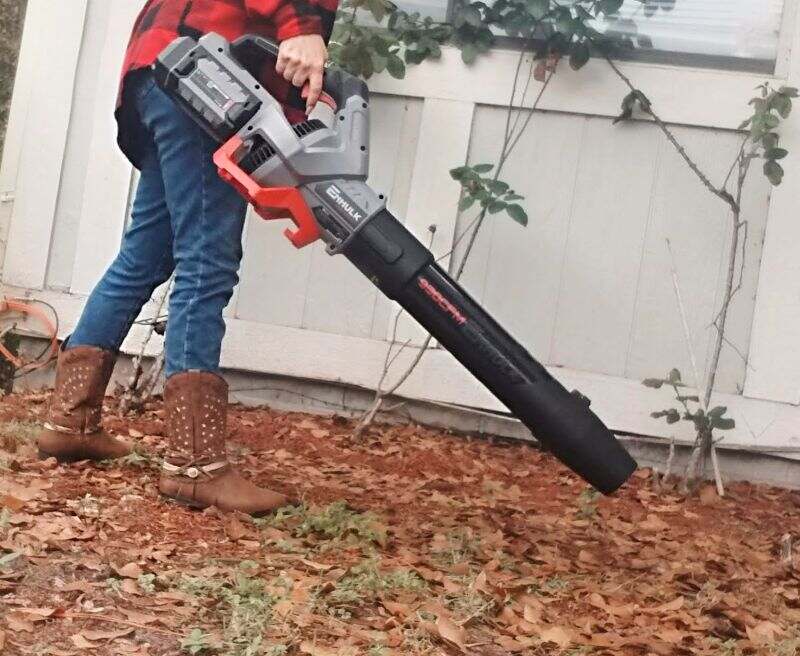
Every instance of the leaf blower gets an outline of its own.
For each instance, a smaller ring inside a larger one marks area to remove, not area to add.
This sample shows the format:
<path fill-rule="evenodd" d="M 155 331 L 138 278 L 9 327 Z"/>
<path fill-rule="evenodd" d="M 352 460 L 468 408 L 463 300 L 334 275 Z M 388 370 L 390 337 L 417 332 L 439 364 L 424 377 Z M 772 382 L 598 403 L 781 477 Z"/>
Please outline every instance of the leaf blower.
<path fill-rule="evenodd" d="M 385 199 L 366 184 L 369 161 L 369 93 L 364 81 L 337 69 L 325 74 L 322 100 L 335 111 L 331 126 L 315 118 L 292 126 L 286 118 L 279 102 L 259 83 L 256 72 L 277 60 L 278 45 L 267 39 L 249 34 L 232 43 L 213 32 L 197 40 L 185 36 L 177 39 L 163 51 L 154 66 L 157 83 L 209 134 L 222 144 L 213 158 L 221 176 L 242 194 L 264 219 L 289 218 L 297 226 L 284 232 L 294 246 L 300 249 L 322 238 L 330 255 L 342 254 L 392 300 L 397 302 L 525 424 L 545 448 L 597 489 L 607 494 L 617 490 L 634 472 L 637 464 L 594 413 L 585 397 L 568 391 L 512 337 L 436 263 L 432 254 L 386 208 Z M 301 91 L 293 88 L 291 104 L 304 108 Z"/>

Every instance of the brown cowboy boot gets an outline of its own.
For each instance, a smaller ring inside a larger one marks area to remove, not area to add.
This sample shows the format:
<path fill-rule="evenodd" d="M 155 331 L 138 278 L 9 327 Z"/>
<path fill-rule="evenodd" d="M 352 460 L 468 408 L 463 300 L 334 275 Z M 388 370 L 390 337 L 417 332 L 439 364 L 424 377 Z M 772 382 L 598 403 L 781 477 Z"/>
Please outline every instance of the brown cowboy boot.
<path fill-rule="evenodd" d="M 101 428 L 100 423 L 103 399 L 115 362 L 115 353 L 95 347 L 80 346 L 75 348 L 60 351 L 57 366 L 55 388 L 52 397 L 47 421 L 38 439 L 39 454 L 41 458 L 55 457 L 59 462 L 65 463 L 86 460 L 97 461 L 122 457 L 131 453 L 131 447 L 124 441 L 106 434 Z"/>
<path fill-rule="evenodd" d="M 224 511 L 239 511 L 254 515 L 266 514 L 288 504 L 288 499 L 284 495 L 261 488 L 242 477 L 228 461 L 226 452 L 228 385 L 220 376 L 208 372 L 191 371 L 175 374 L 169 378 L 165 387 L 164 396 L 169 444 L 158 488 L 162 495 L 185 505 L 196 508 L 215 506 Z"/>

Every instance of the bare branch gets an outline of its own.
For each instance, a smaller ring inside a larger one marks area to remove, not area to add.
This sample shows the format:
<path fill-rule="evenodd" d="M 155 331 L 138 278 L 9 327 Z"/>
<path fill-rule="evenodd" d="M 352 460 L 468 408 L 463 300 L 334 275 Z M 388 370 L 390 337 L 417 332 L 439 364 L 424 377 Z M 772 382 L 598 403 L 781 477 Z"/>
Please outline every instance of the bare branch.
<path fill-rule="evenodd" d="M 717 188 L 704 173 L 700 170 L 698 166 L 685 150 L 666 123 L 657 115 L 650 104 L 649 108 L 644 110 L 661 130 L 685 162 L 707 189 L 713 194 L 725 202 L 732 210 L 737 211 L 738 207 L 735 199 L 723 188 Z M 610 57 L 606 56 L 606 60 L 612 69 L 631 90 L 635 92 L 639 91 L 633 84 L 629 78 L 624 74 Z"/>

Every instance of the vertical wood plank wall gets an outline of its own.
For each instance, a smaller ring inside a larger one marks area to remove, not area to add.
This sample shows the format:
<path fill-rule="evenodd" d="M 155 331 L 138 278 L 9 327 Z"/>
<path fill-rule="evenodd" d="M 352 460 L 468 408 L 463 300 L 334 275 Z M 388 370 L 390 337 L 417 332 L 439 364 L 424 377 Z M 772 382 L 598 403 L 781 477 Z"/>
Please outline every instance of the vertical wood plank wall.
<path fill-rule="evenodd" d="M 13 102 L 10 120 L 15 123 L 6 150 L 15 163 L 13 208 L 9 224 L 8 243 L 15 245 L 4 254 L 3 281 L 38 289 L 43 288 L 45 281 L 68 130 L 71 113 L 78 56 L 82 45 L 87 0 L 76 0 L 68 3 L 32 2 L 29 8 L 20 56 L 20 73 L 30 78 L 23 81 Z"/>
<path fill-rule="evenodd" d="M 666 238 L 671 240 L 698 359 L 709 358 L 714 330 L 709 327 L 719 306 L 730 225 L 726 206 L 706 191 L 655 127 L 644 123 L 612 127 L 608 119 L 544 113 L 536 117 L 506 166 L 505 180 L 525 194 L 531 223 L 525 229 L 503 215 L 490 216 L 465 272 L 465 283 L 517 337 L 549 364 L 634 379 L 663 375 L 674 365 L 689 373 L 689 359 L 674 293 Z M 750 223 L 747 256 L 742 288 L 732 306 L 729 337 L 741 352 L 747 353 L 769 196 L 768 183 L 756 174 L 748 186 L 743 210 Z M 696 153 L 697 163 L 715 179 L 723 179 L 740 143 L 734 134 L 711 129 L 677 128 L 677 135 Z M 504 128 L 503 108 L 478 108 L 469 155 L 472 163 L 492 161 Z M 745 380 L 745 362 L 732 351 L 726 349 L 717 389 L 736 393 Z M 459 217 L 458 234 L 471 222 L 472 212 Z"/>

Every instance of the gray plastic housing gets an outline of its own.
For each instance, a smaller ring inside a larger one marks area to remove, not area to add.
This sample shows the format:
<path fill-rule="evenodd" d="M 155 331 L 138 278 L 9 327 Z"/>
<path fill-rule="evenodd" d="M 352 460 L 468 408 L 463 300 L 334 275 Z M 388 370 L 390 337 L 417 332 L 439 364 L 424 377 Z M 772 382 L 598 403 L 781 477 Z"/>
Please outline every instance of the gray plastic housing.
<path fill-rule="evenodd" d="M 331 125 L 319 126 L 306 134 L 296 131 L 286 118 L 282 106 L 234 56 L 232 44 L 218 34 L 210 33 L 198 41 L 182 39 L 163 52 L 156 66 L 156 74 L 162 86 L 169 87 L 173 95 L 208 132 L 220 134 L 211 127 L 231 124 L 229 117 L 226 123 L 226 108 L 233 108 L 247 120 L 234 135 L 241 139 L 242 146 L 236 156 L 240 161 L 257 148 L 269 155 L 248 174 L 262 187 L 297 187 L 317 219 L 322 236 L 332 254 L 337 252 L 359 228 L 385 207 L 385 199 L 366 185 L 369 166 L 369 100 L 365 84 L 341 84 L 347 93 L 337 93 L 339 103 Z M 331 77 L 340 82 L 348 74 L 338 73 Z"/>

